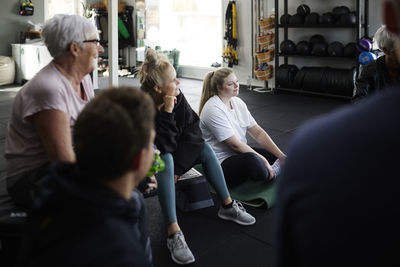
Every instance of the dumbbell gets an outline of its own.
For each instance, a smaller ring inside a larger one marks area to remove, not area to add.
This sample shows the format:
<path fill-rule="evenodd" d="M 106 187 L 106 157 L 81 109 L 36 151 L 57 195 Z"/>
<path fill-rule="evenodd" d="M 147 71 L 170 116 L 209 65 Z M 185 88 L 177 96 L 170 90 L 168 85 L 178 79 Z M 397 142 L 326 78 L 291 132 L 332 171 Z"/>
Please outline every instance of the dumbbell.
<path fill-rule="evenodd" d="M 370 52 L 372 49 L 372 42 L 371 38 L 367 37 L 364 37 L 360 39 L 357 44 L 357 50 L 360 52 Z"/>
<path fill-rule="evenodd" d="M 371 62 L 375 60 L 376 59 L 376 55 L 374 53 L 370 52 L 363 51 L 365 52 L 360 53 L 359 58 L 359 63 L 363 65 L 366 65 Z"/>

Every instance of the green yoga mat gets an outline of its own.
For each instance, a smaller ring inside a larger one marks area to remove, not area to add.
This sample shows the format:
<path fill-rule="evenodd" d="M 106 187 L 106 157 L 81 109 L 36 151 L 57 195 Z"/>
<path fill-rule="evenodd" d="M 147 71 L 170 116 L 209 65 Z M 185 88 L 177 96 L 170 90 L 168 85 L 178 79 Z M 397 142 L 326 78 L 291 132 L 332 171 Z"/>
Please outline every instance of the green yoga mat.
<path fill-rule="evenodd" d="M 265 206 L 267 209 L 273 207 L 275 200 L 275 180 L 267 184 L 263 181 L 259 181 L 247 180 L 246 182 L 229 190 L 232 198 L 236 200 L 244 203 L 248 205 L 256 207 L 260 207 Z"/>
<path fill-rule="evenodd" d="M 268 209 L 274 205 L 275 199 L 275 186 L 276 182 L 274 181 L 267 184 L 263 181 L 258 181 L 248 180 L 243 183 L 233 188 L 229 188 L 230 195 L 232 199 L 239 201 L 250 206 L 257 207 L 264 207 Z M 215 190 L 210 186 L 212 192 L 215 193 Z"/>
<path fill-rule="evenodd" d="M 248 180 L 243 183 L 235 187 L 228 189 L 230 193 L 231 198 L 253 207 L 264 207 L 268 209 L 274 205 L 275 201 L 275 190 L 276 184 L 275 180 L 268 183 L 262 181 L 258 181 Z M 194 168 L 203 173 L 201 165 L 196 165 Z M 215 193 L 215 190 L 210 186 L 211 192 Z"/>

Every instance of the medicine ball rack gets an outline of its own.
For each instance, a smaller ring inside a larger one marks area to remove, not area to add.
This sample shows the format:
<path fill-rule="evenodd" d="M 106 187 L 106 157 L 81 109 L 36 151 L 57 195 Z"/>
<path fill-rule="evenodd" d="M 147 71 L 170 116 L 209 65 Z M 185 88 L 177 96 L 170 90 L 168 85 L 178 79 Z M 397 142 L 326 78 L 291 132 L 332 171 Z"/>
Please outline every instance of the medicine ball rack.
<path fill-rule="evenodd" d="M 280 15 L 288 15 L 288 0 L 283 0 L 283 14 L 279 14 L 279 3 L 282 0 L 275 0 L 275 46 L 277 50 L 275 54 L 275 68 L 276 72 L 275 85 L 275 91 L 279 90 L 321 95 L 328 96 L 351 99 L 355 93 L 354 84 L 349 84 L 348 81 L 344 81 L 345 86 L 349 86 L 353 88 L 351 95 L 347 92 L 342 92 L 340 87 L 335 93 L 323 92 L 318 92 L 318 90 L 308 90 L 304 87 L 298 89 L 289 88 L 287 81 L 280 85 L 278 77 L 278 71 L 280 63 L 280 58 L 283 57 L 285 66 L 287 66 L 287 76 L 293 78 L 293 74 L 300 73 L 301 69 L 297 72 L 297 67 L 293 65 L 288 65 L 289 57 L 293 57 L 297 58 L 301 57 L 308 58 L 320 58 L 325 60 L 338 59 L 344 60 L 345 64 L 348 65 L 352 62 L 356 73 L 351 74 L 353 78 L 358 77 L 360 67 L 357 54 L 353 57 L 337 56 L 329 56 L 325 55 L 321 56 L 311 55 L 286 54 L 278 53 L 278 49 L 280 46 L 280 29 L 283 29 L 283 40 L 287 42 L 289 34 L 289 29 L 313 28 L 318 29 L 328 28 L 347 29 L 352 29 L 356 31 L 355 40 L 348 41 L 357 43 L 359 39 L 365 36 L 369 36 L 369 20 L 368 16 L 369 12 L 369 0 L 352 0 L 356 2 L 356 23 L 351 25 L 347 24 L 280 24 Z M 330 75 L 328 79 L 335 80 L 338 75 L 347 75 L 353 70 L 337 69 L 337 74 L 327 66 L 319 68 L 315 67 L 303 67 L 304 71 L 319 73 L 318 75 Z M 362 1 L 364 9 L 362 17 L 361 7 Z M 340 82 L 336 86 L 342 85 L 344 83 Z M 324 79 L 320 78 L 321 82 Z"/>

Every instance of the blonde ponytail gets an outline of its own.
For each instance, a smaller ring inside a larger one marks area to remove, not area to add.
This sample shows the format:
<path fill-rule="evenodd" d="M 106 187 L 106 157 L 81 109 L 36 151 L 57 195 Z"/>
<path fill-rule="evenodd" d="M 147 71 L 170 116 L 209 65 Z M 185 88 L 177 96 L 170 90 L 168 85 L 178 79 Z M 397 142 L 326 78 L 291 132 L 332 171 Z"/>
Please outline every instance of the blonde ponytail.
<path fill-rule="evenodd" d="M 207 73 L 206 77 L 204 79 L 203 83 L 202 94 L 199 107 L 199 115 L 200 115 L 203 108 L 208 99 L 215 95 L 218 95 L 218 85 L 222 87 L 225 78 L 229 76 L 229 75 L 234 72 L 230 69 L 228 68 L 221 68 L 216 71 Z"/>
<path fill-rule="evenodd" d="M 154 50 L 150 48 L 147 48 L 145 58 L 145 60 L 139 69 L 137 76 L 141 85 L 141 89 L 149 93 L 153 90 L 154 86 L 162 86 L 164 82 L 164 74 L 166 70 L 170 64 L 168 58 L 163 54 L 159 54 Z"/>

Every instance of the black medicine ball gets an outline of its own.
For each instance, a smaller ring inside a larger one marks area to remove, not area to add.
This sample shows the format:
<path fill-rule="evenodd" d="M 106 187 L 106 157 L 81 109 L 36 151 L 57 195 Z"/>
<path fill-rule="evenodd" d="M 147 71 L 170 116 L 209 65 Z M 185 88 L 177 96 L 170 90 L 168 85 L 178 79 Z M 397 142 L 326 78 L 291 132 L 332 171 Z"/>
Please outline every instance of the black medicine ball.
<path fill-rule="evenodd" d="M 310 14 L 310 10 L 309 6 L 308 6 L 304 4 L 300 5 L 297 8 L 297 14 L 302 16 L 306 16 Z"/>
<path fill-rule="evenodd" d="M 349 43 L 344 47 L 344 51 L 343 53 L 345 57 L 354 57 L 358 56 L 358 52 L 356 47 L 356 43 L 352 42 L 353 43 Z"/>
<path fill-rule="evenodd" d="M 284 25 L 288 25 L 290 22 L 291 15 L 287 14 L 283 14 L 280 18 L 280 23 Z"/>
<path fill-rule="evenodd" d="M 293 14 L 289 20 L 289 24 L 294 25 L 303 24 L 304 22 L 304 16 L 298 15 L 300 14 L 295 14 L 294 16 Z"/>
<path fill-rule="evenodd" d="M 319 14 L 318 14 L 314 12 L 311 13 L 307 16 L 305 17 L 304 24 L 311 25 L 315 25 L 319 23 Z"/>
<path fill-rule="evenodd" d="M 333 24 L 334 22 L 334 18 L 332 13 L 330 12 L 326 12 L 328 13 L 324 13 L 321 17 L 320 15 L 319 22 L 321 24 Z"/>
<path fill-rule="evenodd" d="M 338 22 L 341 16 L 341 15 L 345 14 L 350 13 L 350 9 L 348 7 L 344 6 L 339 6 L 334 8 L 333 7 L 332 13 L 334 17 L 335 22 Z"/>
<path fill-rule="evenodd" d="M 313 43 L 312 49 L 311 51 L 311 55 L 320 56 L 325 56 L 327 52 L 327 44 L 324 42 L 316 42 L 318 43 Z"/>
<path fill-rule="evenodd" d="M 309 43 L 306 41 L 300 41 L 296 46 L 296 54 L 303 55 L 309 55 L 311 51 L 311 47 Z"/>
<path fill-rule="evenodd" d="M 357 17 L 356 16 L 355 12 L 351 12 L 349 13 L 348 13 L 341 15 L 338 23 L 340 24 L 347 25 L 352 25 L 356 24 Z"/>
<path fill-rule="evenodd" d="M 327 50 L 329 55 L 332 56 L 343 56 L 344 51 L 344 47 L 342 43 L 335 41 L 330 44 L 329 43 L 328 50 Z"/>
<path fill-rule="evenodd" d="M 325 40 L 324 36 L 318 34 L 314 34 L 316 35 L 311 36 L 310 40 L 308 41 L 313 44 L 316 43 L 325 42 Z"/>
<path fill-rule="evenodd" d="M 294 54 L 295 52 L 296 47 L 294 42 L 290 40 L 285 40 L 287 41 L 282 41 L 280 45 L 280 49 L 283 54 Z"/>

